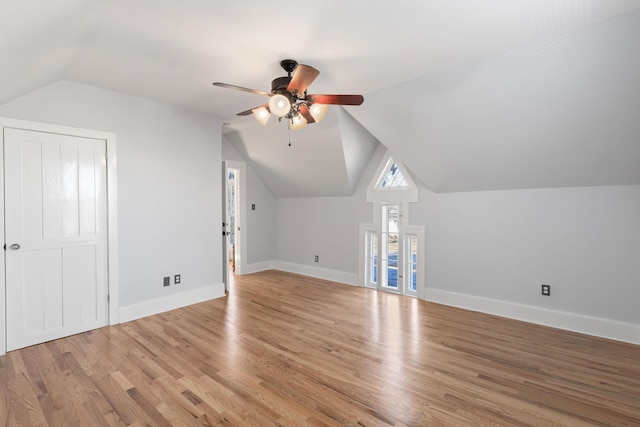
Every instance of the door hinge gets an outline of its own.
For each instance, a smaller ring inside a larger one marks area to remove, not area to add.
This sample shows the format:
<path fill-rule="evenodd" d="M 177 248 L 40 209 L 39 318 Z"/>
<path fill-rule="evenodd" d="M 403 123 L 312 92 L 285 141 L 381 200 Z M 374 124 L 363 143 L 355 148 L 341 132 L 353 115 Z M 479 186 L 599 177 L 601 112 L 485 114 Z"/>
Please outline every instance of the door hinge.
<path fill-rule="evenodd" d="M 6 242 L 4 245 L 4 249 L 6 252 Z"/>
<path fill-rule="evenodd" d="M 107 303 L 110 303 L 110 294 L 108 294 L 107 297 Z"/>

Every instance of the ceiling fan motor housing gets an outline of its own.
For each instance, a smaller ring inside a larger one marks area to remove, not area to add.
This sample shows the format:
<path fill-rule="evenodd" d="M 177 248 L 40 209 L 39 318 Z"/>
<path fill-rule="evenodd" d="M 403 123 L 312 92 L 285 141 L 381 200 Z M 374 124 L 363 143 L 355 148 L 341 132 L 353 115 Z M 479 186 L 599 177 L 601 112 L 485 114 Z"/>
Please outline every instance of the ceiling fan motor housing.
<path fill-rule="evenodd" d="M 292 79 L 292 72 L 296 69 L 298 65 L 297 61 L 290 59 L 285 59 L 280 62 L 281 67 L 287 72 L 288 76 L 278 77 L 272 81 L 272 94 L 281 94 L 287 96 L 292 102 L 296 100 L 294 100 L 291 92 L 287 88 Z"/>
<path fill-rule="evenodd" d="M 271 84 L 272 88 L 271 92 L 274 94 L 278 93 L 288 95 L 287 87 L 288 87 L 290 80 L 291 82 L 292 77 L 288 76 L 282 76 L 284 77 L 279 77 L 273 80 Z"/>

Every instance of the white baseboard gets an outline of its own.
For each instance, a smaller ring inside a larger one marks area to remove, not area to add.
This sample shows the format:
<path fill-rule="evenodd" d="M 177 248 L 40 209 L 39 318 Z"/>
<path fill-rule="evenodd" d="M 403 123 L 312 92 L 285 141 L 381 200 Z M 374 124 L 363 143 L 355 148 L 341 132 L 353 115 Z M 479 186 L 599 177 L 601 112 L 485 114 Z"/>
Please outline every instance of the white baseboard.
<path fill-rule="evenodd" d="M 275 268 L 273 266 L 274 262 L 272 261 L 267 261 L 263 262 L 254 263 L 246 265 L 245 264 L 242 274 L 250 274 L 268 270 L 273 269 Z"/>
<path fill-rule="evenodd" d="M 358 275 L 350 273 L 298 264 L 279 261 L 265 261 L 246 265 L 242 274 L 250 274 L 273 269 L 293 273 L 312 277 L 341 283 L 351 285 L 358 286 Z"/>
<path fill-rule="evenodd" d="M 280 261 L 272 261 L 272 268 L 275 269 L 287 272 L 299 274 L 325 280 L 332 281 L 355 286 L 358 286 L 358 275 L 356 274 L 321 268 L 298 264 L 282 262 Z"/>
<path fill-rule="evenodd" d="M 640 325 L 621 322 L 608 319 L 593 317 L 572 313 L 549 310 L 541 308 L 452 292 L 434 289 L 427 289 L 424 298 L 428 301 L 514 319 L 600 337 L 636 344 L 640 344 Z"/>
<path fill-rule="evenodd" d="M 225 289 L 224 284 L 218 284 L 201 288 L 150 300 L 119 308 L 119 320 L 121 323 L 153 315 L 194 304 L 210 300 L 221 297 L 225 295 Z"/>

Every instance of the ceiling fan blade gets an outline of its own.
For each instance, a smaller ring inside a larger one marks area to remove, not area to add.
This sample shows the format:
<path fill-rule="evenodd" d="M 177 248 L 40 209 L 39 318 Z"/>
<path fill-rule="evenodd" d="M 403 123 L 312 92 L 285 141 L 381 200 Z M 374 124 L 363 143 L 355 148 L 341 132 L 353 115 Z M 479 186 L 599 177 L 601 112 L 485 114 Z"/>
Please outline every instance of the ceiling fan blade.
<path fill-rule="evenodd" d="M 245 111 L 243 111 L 239 113 L 236 114 L 239 116 L 247 116 L 253 114 L 253 110 L 259 108 L 263 107 L 269 110 L 269 105 L 267 104 L 262 104 L 264 105 L 257 106 Z"/>
<path fill-rule="evenodd" d="M 306 104 L 301 104 L 299 108 L 299 113 L 306 119 L 308 124 L 315 123 L 315 120 Z"/>
<path fill-rule="evenodd" d="M 334 105 L 360 105 L 363 103 L 364 99 L 362 95 L 357 95 L 319 94 L 313 94 L 307 96 L 307 100 L 311 103 L 327 104 Z"/>
<path fill-rule="evenodd" d="M 301 64 L 297 66 L 297 67 L 290 82 L 287 87 L 287 91 L 294 91 L 302 95 L 306 90 L 308 86 L 312 83 L 319 74 L 319 70 L 307 65 Z"/>
<path fill-rule="evenodd" d="M 224 83 L 220 82 L 214 82 L 213 85 L 219 87 L 233 89 L 242 91 L 256 94 L 261 95 L 271 96 L 271 93 L 266 92 L 234 85 Z"/>

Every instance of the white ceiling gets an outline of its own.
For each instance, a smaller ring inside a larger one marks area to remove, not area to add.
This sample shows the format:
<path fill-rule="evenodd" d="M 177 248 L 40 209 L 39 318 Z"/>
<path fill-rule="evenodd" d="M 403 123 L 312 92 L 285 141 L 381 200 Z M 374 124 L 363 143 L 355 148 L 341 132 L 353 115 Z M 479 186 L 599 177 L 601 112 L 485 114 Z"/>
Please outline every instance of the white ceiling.
<path fill-rule="evenodd" d="M 640 184 L 640 12 L 636 11 L 600 23 L 469 63 L 456 66 L 368 94 L 366 104 L 352 111 L 353 116 L 400 158 L 428 187 L 437 192 L 610 185 Z M 422 97 L 420 108 L 407 108 L 407 103 L 417 93 Z M 405 126 L 388 126 L 389 122 L 403 123 Z"/>
<path fill-rule="evenodd" d="M 340 106 L 329 106 L 330 111 L 322 122 L 308 126 L 302 130 L 289 132 L 286 126 L 271 119 L 265 127 L 258 125 L 225 134 L 225 137 L 259 174 L 275 197 L 303 197 L 348 196 L 352 194 L 378 143 L 376 139 Z"/>
<path fill-rule="evenodd" d="M 424 183 L 437 191 L 447 191 L 619 183 L 640 183 L 633 173 L 598 172 L 594 178 L 589 171 L 603 159 L 602 147 L 592 140 L 594 148 L 575 155 L 570 165 L 560 152 L 560 166 L 574 168 L 558 172 L 548 166 L 540 178 L 531 173 L 545 160 L 554 162 L 558 155 L 556 142 L 593 133 L 593 125 L 578 136 L 570 131 L 587 116 L 572 113 L 573 103 L 562 102 L 563 97 L 577 97 L 578 83 L 563 91 L 562 82 L 576 75 L 588 92 L 598 85 L 597 77 L 611 77 L 600 66 L 592 77 L 590 69 L 572 69 L 574 61 L 589 65 L 620 59 L 638 45 L 637 33 L 617 34 L 611 56 L 602 47 L 608 36 L 605 19 L 640 8 L 640 0 L 434 0 L 285 2 L 185 0 L 26 0 L 2 0 L 3 24 L 0 28 L 0 105 L 57 80 L 69 80 L 169 103 L 219 117 L 230 123 L 226 132 L 238 131 L 254 125 L 253 117 L 236 117 L 235 113 L 265 102 L 261 96 L 213 87 L 210 82 L 219 81 L 269 91 L 272 78 L 283 75 L 278 61 L 289 57 L 321 70 L 309 91 L 316 93 L 364 93 L 365 105 L 346 108 L 377 139 L 397 154 Z M 628 139 L 637 130 L 623 120 L 623 136 L 608 132 L 612 150 L 621 151 L 620 157 L 638 154 Z M 609 80 L 607 103 L 635 108 L 638 104 L 624 97 L 624 89 Z M 408 134 L 411 126 L 388 111 L 389 100 L 421 124 Z M 341 188 L 350 187 L 353 173 L 352 159 L 340 160 Z M 281 161 L 309 164 L 314 159 L 303 150 L 289 150 Z M 327 143 L 328 157 L 338 158 L 345 130 L 341 130 Z M 556 110 L 568 120 L 546 121 L 539 113 L 541 108 Z M 474 96 L 480 100 L 492 93 L 495 100 L 464 106 L 461 100 Z M 441 118 L 439 122 L 423 120 L 415 113 L 424 109 Z M 552 97 L 543 81 L 550 77 L 561 93 Z M 283 162 L 262 169 L 263 177 L 282 170 Z M 298 195 L 299 190 L 286 187 L 276 192 L 283 197 Z M 475 137 L 460 131 L 468 119 Z M 546 131 L 528 135 L 533 126 L 547 126 Z M 254 138 L 255 130 L 230 139 Z M 567 50 L 567 45 L 584 49 L 584 55 Z M 602 98 L 596 93 L 583 99 L 591 103 Z M 501 128 L 491 113 L 503 113 Z M 575 54 L 570 61 L 562 60 L 564 53 Z M 517 178 L 524 165 L 527 179 Z M 446 109 L 464 107 L 459 115 Z M 602 21 L 598 31 L 588 28 Z M 237 142 L 251 148 L 255 142 Z M 552 58 L 539 65 L 545 54 Z M 634 57 L 625 64 L 636 66 Z M 458 116 L 457 129 L 451 121 Z M 577 149 L 574 142 L 565 149 Z"/>

